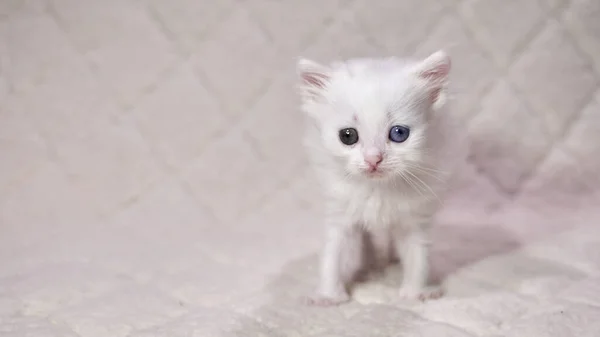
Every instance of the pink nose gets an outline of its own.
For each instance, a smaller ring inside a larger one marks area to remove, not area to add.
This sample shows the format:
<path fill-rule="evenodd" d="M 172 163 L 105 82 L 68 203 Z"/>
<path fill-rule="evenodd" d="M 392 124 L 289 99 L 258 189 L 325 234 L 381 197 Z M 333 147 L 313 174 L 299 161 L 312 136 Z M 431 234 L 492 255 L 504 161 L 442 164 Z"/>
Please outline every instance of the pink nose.
<path fill-rule="evenodd" d="M 373 153 L 364 156 L 364 160 L 371 168 L 375 168 L 381 163 L 383 158 L 381 153 Z"/>

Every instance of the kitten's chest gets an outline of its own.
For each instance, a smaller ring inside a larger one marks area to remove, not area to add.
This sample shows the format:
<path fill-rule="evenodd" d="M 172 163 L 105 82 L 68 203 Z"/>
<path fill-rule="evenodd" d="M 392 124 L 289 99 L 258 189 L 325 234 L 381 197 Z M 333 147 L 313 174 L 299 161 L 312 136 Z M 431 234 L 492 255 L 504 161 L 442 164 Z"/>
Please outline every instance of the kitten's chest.
<path fill-rule="evenodd" d="M 347 202 L 347 210 L 354 221 L 368 227 L 375 227 L 388 226 L 399 223 L 404 218 L 408 215 L 410 208 L 410 200 L 402 195 L 402 193 L 385 189 L 363 188 L 358 188 L 352 193 L 346 194 Z"/>

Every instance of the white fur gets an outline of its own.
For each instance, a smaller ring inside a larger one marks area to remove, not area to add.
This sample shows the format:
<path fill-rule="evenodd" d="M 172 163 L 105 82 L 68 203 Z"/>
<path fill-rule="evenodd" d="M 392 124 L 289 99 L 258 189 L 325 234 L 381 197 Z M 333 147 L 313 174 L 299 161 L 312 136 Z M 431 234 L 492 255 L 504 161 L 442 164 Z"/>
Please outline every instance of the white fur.
<path fill-rule="evenodd" d="M 328 198 L 327 235 L 321 265 L 320 288 L 313 302 L 321 304 L 336 304 L 350 299 L 347 289 L 354 273 L 362 266 L 362 231 L 369 231 L 375 239 L 378 263 L 384 266 L 393 259 L 391 246 L 395 243 L 404 267 L 401 295 L 405 297 L 431 297 L 437 294 L 427 287 L 428 268 L 428 230 L 433 216 L 438 209 L 455 163 L 460 161 L 459 145 L 460 133 L 465 131 L 454 126 L 446 105 L 446 87 L 450 61 L 445 53 L 437 52 L 424 60 L 412 61 L 393 58 L 383 59 L 356 59 L 325 66 L 306 60 L 299 61 L 300 91 L 303 101 L 302 109 L 310 116 L 305 144 Z M 395 125 L 410 126 L 410 137 L 403 143 L 390 142 L 388 138 L 390 128 Z M 339 130 L 351 127 L 358 130 L 359 142 L 351 146 L 343 144 L 338 137 Z M 382 153 L 378 176 L 368 175 L 365 157 L 371 153 Z"/>

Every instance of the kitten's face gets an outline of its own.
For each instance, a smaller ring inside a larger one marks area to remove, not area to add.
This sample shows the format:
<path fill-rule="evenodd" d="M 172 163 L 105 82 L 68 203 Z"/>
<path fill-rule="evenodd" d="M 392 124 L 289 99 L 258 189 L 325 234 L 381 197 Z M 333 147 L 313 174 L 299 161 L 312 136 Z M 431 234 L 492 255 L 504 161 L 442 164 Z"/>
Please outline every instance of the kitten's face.
<path fill-rule="evenodd" d="M 440 92 L 449 69 L 449 59 L 441 52 L 420 63 L 409 63 L 396 60 L 354 60 L 328 67 L 321 66 L 305 61 L 299 65 L 302 81 L 302 92 L 304 100 L 304 109 L 315 121 L 319 127 L 323 147 L 335 160 L 344 173 L 349 176 L 378 180 L 396 179 L 411 173 L 411 168 L 420 167 L 426 151 L 425 142 L 428 115 L 440 99 Z"/>

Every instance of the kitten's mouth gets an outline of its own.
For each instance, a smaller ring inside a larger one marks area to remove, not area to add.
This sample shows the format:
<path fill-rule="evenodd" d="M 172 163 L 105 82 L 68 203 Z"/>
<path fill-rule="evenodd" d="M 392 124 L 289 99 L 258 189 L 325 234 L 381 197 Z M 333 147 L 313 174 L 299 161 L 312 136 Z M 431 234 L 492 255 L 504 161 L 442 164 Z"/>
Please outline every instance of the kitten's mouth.
<path fill-rule="evenodd" d="M 384 174 L 383 170 L 382 170 L 378 168 L 369 168 L 365 170 L 365 175 L 371 178 L 380 178 L 384 177 L 385 174 Z"/>

